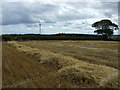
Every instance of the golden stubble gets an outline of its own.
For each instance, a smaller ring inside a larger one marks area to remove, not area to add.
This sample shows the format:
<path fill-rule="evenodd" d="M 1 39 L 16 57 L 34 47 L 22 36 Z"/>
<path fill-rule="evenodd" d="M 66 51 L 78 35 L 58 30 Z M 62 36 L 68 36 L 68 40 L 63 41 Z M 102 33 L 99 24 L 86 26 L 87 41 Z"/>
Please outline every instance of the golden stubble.
<path fill-rule="evenodd" d="M 36 58 L 37 58 L 38 62 L 43 64 L 47 64 L 58 68 L 58 73 L 57 71 L 58 77 L 62 77 L 61 78 L 69 81 L 73 83 L 78 85 L 82 85 L 84 87 L 88 86 L 89 88 L 91 84 L 96 87 L 102 87 L 107 86 L 105 85 L 113 80 L 118 78 L 118 70 L 104 65 L 101 65 L 93 64 L 79 60 L 69 56 L 65 56 L 61 54 L 54 53 L 49 51 L 35 48 L 32 48 L 32 47 L 21 44 L 15 41 L 8 42 L 8 44 L 12 46 L 13 46 L 19 50 L 21 52 L 23 52 Z"/>

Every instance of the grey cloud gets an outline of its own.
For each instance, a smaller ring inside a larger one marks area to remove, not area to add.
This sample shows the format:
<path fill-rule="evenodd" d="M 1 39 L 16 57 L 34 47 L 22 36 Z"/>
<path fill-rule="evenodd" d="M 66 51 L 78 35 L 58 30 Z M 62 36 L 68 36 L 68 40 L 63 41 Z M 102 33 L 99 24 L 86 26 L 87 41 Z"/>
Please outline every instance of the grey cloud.
<path fill-rule="evenodd" d="M 26 24 L 27 27 L 38 27 L 38 23 L 32 24 L 34 23 L 30 24 Z"/>
<path fill-rule="evenodd" d="M 54 5 L 48 4 L 35 3 L 35 4 L 15 3 L 10 2 L 6 3 L 3 3 L 2 12 L 2 22 L 3 20 L 2 24 L 5 25 L 13 24 L 28 23 L 32 23 L 37 22 L 37 19 L 43 19 L 45 20 L 47 15 L 49 15 L 51 11 L 55 9 L 56 7 Z M 46 12 L 48 12 L 45 16 L 44 13 Z M 46 21 L 48 22 L 47 19 Z"/>
<path fill-rule="evenodd" d="M 89 12 L 90 8 L 91 9 L 96 12 L 100 14 L 99 15 L 102 14 L 109 18 L 113 17 L 112 16 L 112 14 L 113 14 L 117 15 L 118 13 L 118 2 L 81 2 L 81 4 L 77 3 L 68 3 L 71 5 L 75 7 L 76 7 L 76 9 L 80 10 L 82 7 L 82 9 L 87 8 Z M 86 15 L 94 13 L 92 12 L 90 13 L 89 13 Z M 106 11 L 107 9 L 107 13 Z M 96 16 L 98 17 L 100 16 Z"/>
<path fill-rule="evenodd" d="M 112 15 L 116 15 L 117 17 L 118 13 L 118 2 L 105 2 L 103 3 L 102 1 L 101 6 L 102 7 L 97 8 L 95 8 L 99 10 L 100 8 L 100 12 L 104 14 L 106 17 L 111 18 L 112 18 Z"/>
<path fill-rule="evenodd" d="M 29 15 L 29 11 L 24 7 L 25 6 L 21 4 L 23 3 L 13 3 L 15 4 L 11 3 L 4 3 L 2 9 L 3 9 L 2 12 L 2 22 L 3 20 L 2 24 L 5 25 L 13 24 L 26 23 L 31 22 L 31 19 Z"/>
<path fill-rule="evenodd" d="M 109 12 L 104 12 L 104 15 L 108 17 L 108 18 L 112 18 L 112 14 Z"/>
<path fill-rule="evenodd" d="M 68 21 L 82 19 L 99 18 L 103 17 L 113 18 L 112 14 L 113 15 L 117 15 L 117 11 L 116 9 L 117 7 L 117 3 L 111 2 L 107 3 L 95 2 L 97 3 L 83 2 L 75 2 L 69 3 L 71 2 L 65 3 L 40 3 L 40 2 L 35 3 L 31 3 L 23 2 L 25 3 L 15 2 L 5 2 L 7 3 L 3 3 L 2 11 L 2 23 L 3 25 L 16 24 L 24 23 L 25 24 L 34 23 L 38 22 L 39 19 L 43 20 L 47 23 L 53 23 L 61 21 Z M 106 10 L 108 11 L 105 11 Z"/>

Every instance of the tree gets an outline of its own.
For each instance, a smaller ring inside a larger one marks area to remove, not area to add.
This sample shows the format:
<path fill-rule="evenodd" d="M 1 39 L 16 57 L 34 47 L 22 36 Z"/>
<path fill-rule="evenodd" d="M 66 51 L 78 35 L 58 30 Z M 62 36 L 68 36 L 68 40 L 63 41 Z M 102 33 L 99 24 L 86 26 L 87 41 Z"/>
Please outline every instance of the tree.
<path fill-rule="evenodd" d="M 103 19 L 105 20 L 98 21 L 92 24 L 92 27 L 97 28 L 95 29 L 98 29 L 93 32 L 99 34 L 97 35 L 102 35 L 103 37 L 103 39 L 108 39 L 108 37 L 112 36 L 114 34 L 114 30 L 118 30 L 119 29 L 117 24 L 116 26 L 116 24 L 111 22 L 111 21 L 107 19 Z"/>

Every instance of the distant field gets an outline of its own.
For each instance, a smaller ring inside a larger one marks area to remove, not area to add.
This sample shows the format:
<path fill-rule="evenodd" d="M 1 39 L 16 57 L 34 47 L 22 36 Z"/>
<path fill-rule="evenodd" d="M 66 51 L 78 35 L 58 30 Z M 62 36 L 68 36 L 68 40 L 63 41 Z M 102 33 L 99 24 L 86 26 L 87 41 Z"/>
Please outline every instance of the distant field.
<path fill-rule="evenodd" d="M 3 88 L 11 87 L 12 88 L 19 87 L 24 88 L 39 88 L 63 88 L 67 87 L 71 88 L 92 87 L 113 87 L 117 88 L 118 86 L 118 56 L 118 42 L 114 41 L 64 41 L 60 40 L 62 41 L 52 40 L 54 41 L 33 41 L 9 42 L 3 42 L 3 56 L 2 54 L 3 62 Z"/>
<path fill-rule="evenodd" d="M 77 59 L 93 63 L 102 64 L 103 64 L 113 67 L 118 68 L 118 42 L 106 41 L 108 42 L 104 41 L 29 41 L 25 42 L 21 42 L 19 43 L 24 44 L 28 46 L 36 48 L 45 50 L 50 51 L 56 53 L 62 54 L 68 56 L 70 56 Z"/>

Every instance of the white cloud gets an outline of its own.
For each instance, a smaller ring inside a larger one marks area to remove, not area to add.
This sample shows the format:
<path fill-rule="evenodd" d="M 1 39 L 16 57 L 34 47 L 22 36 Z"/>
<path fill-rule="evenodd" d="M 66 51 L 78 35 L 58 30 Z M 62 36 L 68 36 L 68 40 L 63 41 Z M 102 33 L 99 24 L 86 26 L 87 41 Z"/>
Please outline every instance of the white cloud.
<path fill-rule="evenodd" d="M 11 26 L 16 32 L 21 32 L 16 30 L 18 30 L 19 29 L 15 29 L 16 28 L 18 27 L 13 27 L 22 24 L 22 25 L 26 25 L 27 27 L 24 26 L 24 29 L 27 34 L 27 30 L 36 30 L 37 30 L 38 27 L 37 27 L 39 19 L 42 21 L 43 21 L 43 26 L 42 28 L 44 33 L 51 33 L 70 32 L 75 32 L 86 33 L 88 32 L 93 33 L 94 29 L 91 26 L 91 24 L 102 19 L 109 19 L 116 23 L 118 22 L 117 16 L 118 12 L 117 7 L 118 9 L 117 3 L 115 2 L 105 2 L 107 3 L 99 2 L 67 2 L 57 3 L 53 2 L 49 3 L 45 2 L 39 3 L 41 2 L 32 2 L 28 3 L 26 2 L 22 3 L 18 2 L 18 3 L 9 2 L 7 3 L 3 3 L 3 8 L 2 6 L 3 11 L 2 15 L 3 23 L 3 27 L 7 27 L 7 25 Z M 52 23 L 49 25 L 44 25 L 47 23 Z M 7 28 L 2 29 L 6 31 L 7 30 Z M 13 30 L 11 31 L 7 31 L 8 32 L 14 32 Z M 27 29 L 25 29 L 26 27 Z"/>
<path fill-rule="evenodd" d="M 115 17 L 113 16 L 117 15 L 117 10 L 114 9 L 117 8 L 116 3 L 112 3 L 90 2 L 83 2 L 77 3 L 73 2 L 75 3 L 3 3 L 3 24 L 8 25 L 6 24 L 11 24 L 28 23 L 33 23 L 38 21 L 38 19 L 44 20 L 46 22 L 56 22 L 63 21 L 74 20 L 81 19 L 96 18 L 100 18 Z M 8 16 L 9 18 L 9 19 L 7 18 Z"/>

